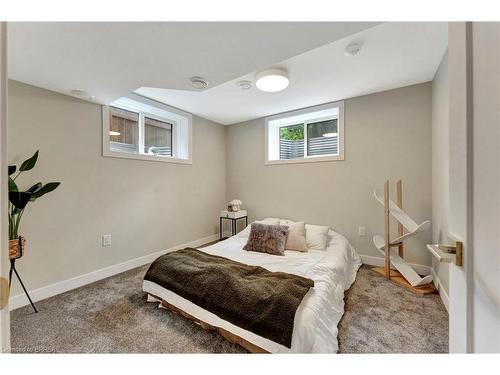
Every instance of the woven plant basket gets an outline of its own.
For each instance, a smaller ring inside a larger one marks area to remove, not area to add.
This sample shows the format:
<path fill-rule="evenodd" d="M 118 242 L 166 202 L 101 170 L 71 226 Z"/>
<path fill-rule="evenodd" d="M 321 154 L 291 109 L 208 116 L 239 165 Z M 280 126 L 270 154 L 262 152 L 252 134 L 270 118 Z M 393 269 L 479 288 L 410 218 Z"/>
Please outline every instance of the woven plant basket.
<path fill-rule="evenodd" d="M 18 239 L 9 240 L 9 259 L 16 259 L 21 257 L 24 255 L 26 239 L 25 238 L 20 236 Z"/>

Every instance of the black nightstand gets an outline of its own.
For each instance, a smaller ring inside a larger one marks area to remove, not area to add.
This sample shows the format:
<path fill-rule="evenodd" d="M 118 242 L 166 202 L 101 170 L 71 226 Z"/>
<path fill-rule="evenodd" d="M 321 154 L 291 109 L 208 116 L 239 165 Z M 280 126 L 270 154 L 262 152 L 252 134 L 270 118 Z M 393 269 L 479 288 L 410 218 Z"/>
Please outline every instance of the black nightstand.
<path fill-rule="evenodd" d="M 237 221 L 240 220 L 244 219 L 245 221 L 245 228 L 248 224 L 248 217 L 245 209 L 241 211 L 235 212 L 222 211 L 221 213 L 219 225 L 219 240 L 223 239 L 222 235 L 223 231 L 223 220 L 230 220 L 231 222 L 231 235 L 233 236 L 237 234 L 236 229 L 237 231 Z"/>

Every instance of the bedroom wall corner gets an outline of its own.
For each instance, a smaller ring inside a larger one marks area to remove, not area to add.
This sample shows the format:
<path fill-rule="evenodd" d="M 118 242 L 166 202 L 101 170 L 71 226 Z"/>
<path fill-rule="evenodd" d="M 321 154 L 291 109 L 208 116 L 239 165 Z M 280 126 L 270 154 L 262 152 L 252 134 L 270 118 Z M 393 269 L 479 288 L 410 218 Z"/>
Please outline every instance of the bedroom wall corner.
<path fill-rule="evenodd" d="M 369 259 L 382 257 L 372 243 L 372 236 L 384 232 L 383 210 L 373 197 L 373 188 L 382 187 L 385 179 L 403 179 L 405 208 L 418 223 L 432 218 L 431 200 L 431 82 L 414 85 L 345 100 L 345 161 L 274 165 L 265 165 L 265 119 L 262 118 L 228 126 L 226 131 L 227 153 L 227 198 L 237 197 L 244 202 L 251 220 L 271 216 L 329 225 L 347 237 L 360 254 Z M 431 232 L 427 231 L 408 241 L 405 257 L 410 263 L 427 266 L 431 266 L 431 256 L 424 247 L 431 239 Z M 358 226 L 366 226 L 366 236 L 359 237 Z"/>
<path fill-rule="evenodd" d="M 449 120 L 449 95 L 448 72 L 448 52 L 446 52 L 437 70 L 434 78 L 432 82 L 432 239 L 433 243 L 446 243 L 448 234 L 449 200 L 449 133 L 450 129 Z M 449 264 L 440 263 L 433 259 L 432 268 L 437 282 L 437 286 L 441 294 L 447 296 L 449 292 Z"/>
<path fill-rule="evenodd" d="M 225 126 L 193 115 L 193 165 L 106 157 L 102 157 L 102 121 L 100 105 L 11 80 L 9 84 L 8 162 L 18 164 L 39 149 L 40 154 L 36 168 L 17 179 L 22 188 L 34 182 L 61 181 L 61 187 L 27 207 L 20 232 L 27 238 L 26 254 L 16 265 L 28 289 L 36 290 L 100 270 L 203 238 L 213 238 L 218 232 L 218 217 L 221 207 L 225 206 L 226 172 Z M 112 246 L 101 247 L 101 235 L 112 234 Z M 23 294 L 19 284 L 14 281 L 11 296 Z"/>

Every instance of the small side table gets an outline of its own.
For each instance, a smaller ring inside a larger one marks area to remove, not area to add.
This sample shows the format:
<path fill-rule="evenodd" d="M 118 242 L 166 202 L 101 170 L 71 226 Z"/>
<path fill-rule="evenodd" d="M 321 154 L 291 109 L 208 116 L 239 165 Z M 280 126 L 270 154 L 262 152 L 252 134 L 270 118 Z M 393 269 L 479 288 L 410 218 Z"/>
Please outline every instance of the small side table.
<path fill-rule="evenodd" d="M 236 229 L 237 231 L 237 221 L 241 219 L 245 219 L 245 226 L 249 225 L 248 224 L 248 218 L 246 210 L 239 210 L 241 211 L 233 212 L 225 211 L 221 211 L 219 226 L 219 240 L 223 240 L 223 220 L 231 220 L 231 235 L 233 236 L 237 234 Z"/>

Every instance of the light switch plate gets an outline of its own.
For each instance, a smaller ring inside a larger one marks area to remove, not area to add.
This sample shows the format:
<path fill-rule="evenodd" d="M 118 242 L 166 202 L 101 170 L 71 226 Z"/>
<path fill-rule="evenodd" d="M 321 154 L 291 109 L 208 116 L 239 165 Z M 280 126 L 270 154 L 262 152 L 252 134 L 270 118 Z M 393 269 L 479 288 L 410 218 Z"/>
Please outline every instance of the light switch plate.
<path fill-rule="evenodd" d="M 364 226 L 360 226 L 358 229 L 358 235 L 363 237 L 366 236 L 366 227 Z"/>
<path fill-rule="evenodd" d="M 112 238 L 111 239 L 111 234 L 106 234 L 102 236 L 102 247 L 106 247 L 111 246 Z"/>

